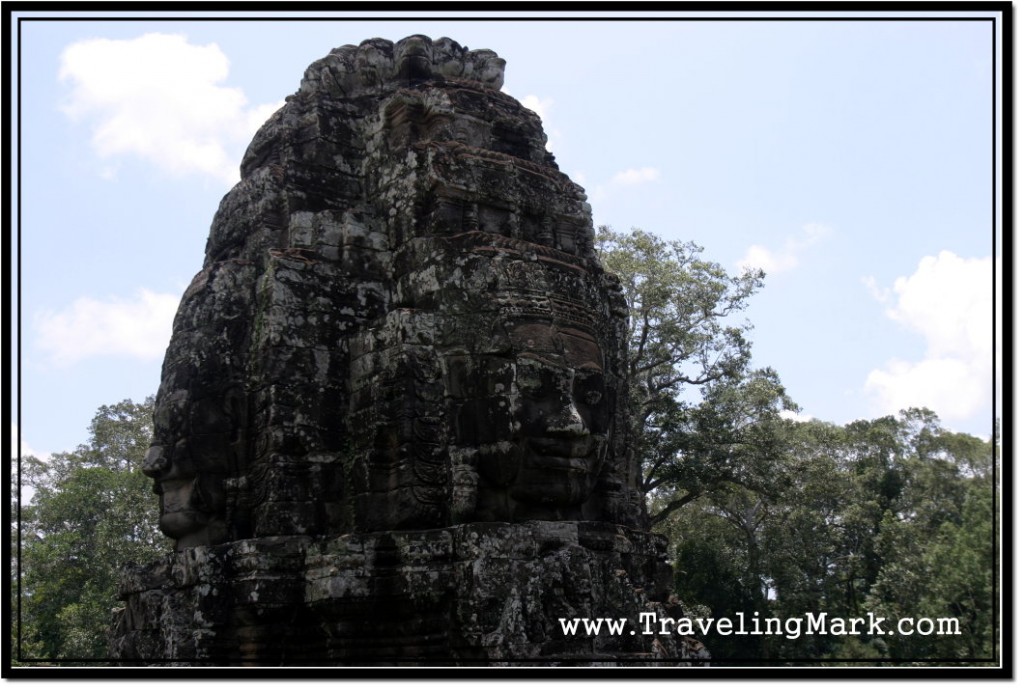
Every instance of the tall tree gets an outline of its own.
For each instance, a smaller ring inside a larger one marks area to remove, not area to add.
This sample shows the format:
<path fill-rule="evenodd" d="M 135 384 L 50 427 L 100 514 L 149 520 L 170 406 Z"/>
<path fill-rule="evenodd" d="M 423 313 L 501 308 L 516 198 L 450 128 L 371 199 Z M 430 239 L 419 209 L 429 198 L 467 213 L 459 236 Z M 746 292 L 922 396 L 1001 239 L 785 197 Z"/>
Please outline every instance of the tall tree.
<path fill-rule="evenodd" d="M 993 637 L 995 612 L 993 596 L 995 517 L 993 505 L 995 446 L 978 438 L 943 430 L 931 412 L 917 409 L 905 412 L 901 418 L 907 432 L 910 451 L 903 460 L 904 484 L 898 501 L 886 515 L 878 531 L 875 549 L 880 563 L 876 577 L 865 599 L 868 607 L 894 621 L 902 617 L 954 618 L 959 626 L 959 636 L 920 635 L 898 636 L 883 642 L 886 655 L 897 658 L 991 658 L 995 652 Z"/>
<path fill-rule="evenodd" d="M 630 313 L 630 350 L 627 375 L 630 382 L 630 450 L 638 456 L 643 472 L 643 489 L 654 507 L 650 522 L 657 525 L 681 507 L 726 482 L 745 484 L 767 473 L 751 471 L 752 466 L 770 462 L 775 444 L 774 426 L 781 408 L 796 408 L 787 397 L 776 374 L 770 369 L 750 371 L 750 344 L 745 336 L 752 326 L 740 318 L 749 298 L 764 284 L 762 271 L 748 271 L 732 277 L 718 264 L 701 258 L 702 248 L 693 243 L 669 242 L 637 228 L 624 235 L 604 226 L 598 230 L 595 246 L 605 267 L 619 277 Z"/>
<path fill-rule="evenodd" d="M 20 615 L 20 657 L 50 659 L 101 659 L 106 657 L 106 633 L 116 601 L 117 571 L 124 563 L 150 561 L 168 548 L 157 528 L 157 501 L 146 501 L 152 482 L 141 473 L 142 460 L 152 437 L 152 397 L 140 404 L 127 401 L 100 408 L 91 423 L 89 442 L 71 452 L 54 454 L 47 462 L 23 458 L 23 483 L 32 493 L 31 502 L 21 507 Z"/>

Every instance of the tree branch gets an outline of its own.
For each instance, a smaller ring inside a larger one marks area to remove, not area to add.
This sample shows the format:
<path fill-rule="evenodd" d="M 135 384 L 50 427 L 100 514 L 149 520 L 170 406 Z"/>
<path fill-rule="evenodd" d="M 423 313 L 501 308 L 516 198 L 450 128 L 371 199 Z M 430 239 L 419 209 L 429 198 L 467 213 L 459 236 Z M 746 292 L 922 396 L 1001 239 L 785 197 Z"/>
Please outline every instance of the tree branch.
<path fill-rule="evenodd" d="M 702 492 L 690 493 L 669 502 L 666 506 L 651 517 L 650 522 L 652 527 L 667 519 L 671 513 L 702 496 Z"/>

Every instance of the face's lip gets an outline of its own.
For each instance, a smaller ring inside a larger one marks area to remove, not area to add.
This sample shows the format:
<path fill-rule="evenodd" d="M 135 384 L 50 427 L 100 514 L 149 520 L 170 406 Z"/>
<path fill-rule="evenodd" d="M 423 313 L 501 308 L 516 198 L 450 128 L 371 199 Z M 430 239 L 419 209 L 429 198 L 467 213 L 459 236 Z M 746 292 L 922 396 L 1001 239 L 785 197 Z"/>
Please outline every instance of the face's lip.
<path fill-rule="evenodd" d="M 188 534 L 194 532 L 200 528 L 206 523 L 204 515 L 195 511 L 182 509 L 166 512 L 159 518 L 159 527 L 167 535 L 176 539 Z"/>

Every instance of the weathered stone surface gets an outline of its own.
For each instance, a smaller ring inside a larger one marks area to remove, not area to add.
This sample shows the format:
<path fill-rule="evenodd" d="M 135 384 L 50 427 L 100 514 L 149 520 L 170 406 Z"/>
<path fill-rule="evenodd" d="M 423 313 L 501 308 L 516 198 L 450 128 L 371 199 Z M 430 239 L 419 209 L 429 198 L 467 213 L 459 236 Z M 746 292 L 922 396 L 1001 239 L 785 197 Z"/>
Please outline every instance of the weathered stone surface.
<path fill-rule="evenodd" d="M 258 538 L 186 549 L 151 567 L 153 573 L 207 574 L 198 578 L 181 577 L 164 581 L 162 588 L 136 591 L 126 578 L 121 595 L 129 602 L 113 636 L 120 657 L 187 661 L 196 664 L 559 664 L 683 662 L 700 656 L 701 650 L 691 639 L 645 633 L 639 613 L 680 616 L 668 603 L 671 574 L 664 560 L 664 541 L 653 535 L 606 523 L 528 521 L 523 523 L 475 523 L 430 530 L 399 530 L 352 534 L 314 542 L 304 538 Z M 561 622 L 578 618 L 627 620 L 622 633 L 565 633 Z"/>
<path fill-rule="evenodd" d="M 242 180 L 224 199 L 213 221 L 203 266 L 181 301 L 156 403 L 154 441 L 144 464 L 161 499 L 161 530 L 176 540 L 177 551 L 159 564 L 126 570 L 122 590 L 127 604 L 115 627 L 113 649 L 121 658 L 278 663 L 652 659 L 658 655 L 688 659 L 685 640 L 653 641 L 640 636 L 564 637 L 558 617 L 628 617 L 667 599 L 669 574 L 658 538 L 645 533 L 637 468 L 627 466 L 624 450 L 626 309 L 617 281 L 596 262 L 589 206 L 582 189 L 557 170 L 537 115 L 500 91 L 505 63 L 490 50 L 469 51 L 451 40 L 412 36 L 395 44 L 379 39 L 337 49 L 308 68 L 298 91 L 258 132 L 241 162 Z"/>

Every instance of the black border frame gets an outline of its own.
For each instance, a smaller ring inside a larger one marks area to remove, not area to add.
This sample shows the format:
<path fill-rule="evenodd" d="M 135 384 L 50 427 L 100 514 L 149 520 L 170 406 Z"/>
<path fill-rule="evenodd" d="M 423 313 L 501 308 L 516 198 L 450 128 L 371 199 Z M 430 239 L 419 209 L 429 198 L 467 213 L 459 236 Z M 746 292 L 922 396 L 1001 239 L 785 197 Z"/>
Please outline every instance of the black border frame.
<path fill-rule="evenodd" d="M 992 24 L 992 253 L 997 258 L 997 231 L 1002 228 L 1003 312 L 1011 329 L 1003 331 L 1003 383 L 1012 382 L 1013 133 L 1013 29 L 1012 2 L 988 1 L 975 2 L 702 2 L 686 3 L 552 2 L 490 3 L 484 11 L 477 2 L 351 2 L 339 7 L 320 2 L 157 2 L 153 3 L 75 2 L 64 3 L 12 2 L 0 7 L 3 36 L 9 41 L 3 55 L 3 191 L 5 200 L 13 201 L 11 173 L 21 180 L 21 24 L 26 21 L 335 21 L 350 13 L 380 11 L 383 16 L 358 16 L 358 21 L 409 21 L 426 12 L 470 12 L 471 16 L 442 18 L 448 22 L 501 21 L 508 12 L 533 12 L 544 16 L 516 16 L 516 20 L 629 22 L 634 21 L 986 21 Z M 22 662 L 56 662 L 56 667 L 14 667 L 11 636 L 5 636 L 4 678 L 166 678 L 215 679 L 239 678 L 288 679 L 298 678 L 427 679 L 592 679 L 597 668 L 602 681 L 627 678 L 643 679 L 768 678 L 1010 679 L 1013 675 L 1013 476 L 1012 431 L 999 430 L 994 419 L 993 437 L 1000 442 L 993 457 L 993 505 L 995 509 L 993 537 L 993 649 L 999 651 L 993 659 L 847 660 L 792 659 L 780 660 L 729 659 L 723 667 L 531 667 L 528 659 L 508 661 L 527 665 L 511 667 L 459 666 L 375 667 L 72 667 L 75 662 L 96 664 L 98 660 L 40 660 L 17 657 Z M 14 352 L 3 360 L 3 411 L 11 419 L 10 367 L 17 362 L 16 411 L 21 418 L 21 208 L 19 183 L 16 215 L 12 218 L 11 203 L 2 206 L 3 248 L 0 273 L 9 277 L 3 286 L 4 346 L 14 346 Z M 11 426 L 4 426 L 1 438 L 8 459 L 21 440 L 11 438 Z M 323 13 L 319 16 L 237 16 L 237 12 Z M 1012 391 L 1003 389 L 1003 420 L 1012 420 Z M 12 231 L 19 238 L 15 274 L 11 275 Z M 994 12 L 998 18 L 921 15 Z M 9 501 L 3 507 L 10 545 L 14 542 Z M 993 411 L 998 410 L 998 382 L 993 368 Z M 12 287 L 16 281 L 17 329 L 12 318 Z M 596 12 L 629 12 L 632 16 L 584 16 Z M 666 16 L 682 12 L 721 13 L 714 16 Z M 9 606 L 3 616 L 9 632 L 15 623 Z M 3 580 L 9 594 L 12 576 L 7 568 Z M 886 666 L 850 667 L 848 663 L 886 664 Z M 170 13 L 194 12 L 197 16 L 166 16 Z M 993 273 L 993 293 L 998 296 L 1000 287 Z M 18 112 L 16 129 L 12 128 L 13 107 Z M 993 325 L 998 317 L 998 302 L 993 305 Z M 993 363 L 1000 346 L 993 338 Z M 4 479 L 10 480 L 11 467 L 5 464 Z M 968 667 L 973 663 L 997 664 L 985 667 Z M 935 663 L 951 663 L 953 667 L 935 667 Z M 800 16 L 783 15 L 790 12 L 811 13 Z M 36 12 L 42 14 L 28 17 L 15 15 Z M 436 21 L 442 17 L 423 17 L 424 21 Z M 16 615 L 20 621 L 20 590 Z M 17 89 L 11 92 L 16 73 Z M 105 11 L 121 16 L 102 16 Z"/>

